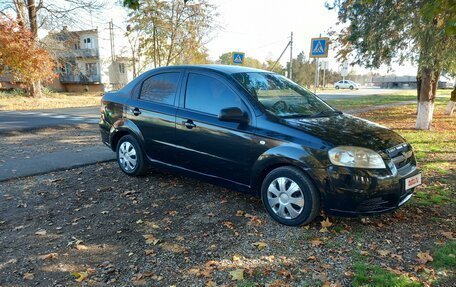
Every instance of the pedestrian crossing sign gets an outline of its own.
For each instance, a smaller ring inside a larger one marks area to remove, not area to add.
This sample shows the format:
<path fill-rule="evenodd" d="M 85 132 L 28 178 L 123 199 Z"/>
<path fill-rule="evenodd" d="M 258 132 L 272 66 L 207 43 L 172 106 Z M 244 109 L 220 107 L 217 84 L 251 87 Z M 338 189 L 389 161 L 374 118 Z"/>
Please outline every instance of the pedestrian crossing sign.
<path fill-rule="evenodd" d="M 312 38 L 311 40 L 311 44 L 310 57 L 313 58 L 326 58 L 328 55 L 329 42 L 329 38 L 325 37 L 321 37 L 323 38 Z"/>
<path fill-rule="evenodd" d="M 241 52 L 233 52 L 232 55 L 232 63 L 238 65 L 242 65 L 244 63 L 245 53 Z"/>

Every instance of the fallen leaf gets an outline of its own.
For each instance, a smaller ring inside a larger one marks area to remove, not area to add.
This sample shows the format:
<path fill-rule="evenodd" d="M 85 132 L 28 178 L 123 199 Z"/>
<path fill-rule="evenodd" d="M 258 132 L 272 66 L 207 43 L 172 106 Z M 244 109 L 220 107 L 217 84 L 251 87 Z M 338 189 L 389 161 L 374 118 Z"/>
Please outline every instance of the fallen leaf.
<path fill-rule="evenodd" d="M 160 241 L 160 240 L 156 238 L 152 235 L 143 235 L 143 236 L 146 240 L 146 244 L 150 244 L 157 245 Z"/>
<path fill-rule="evenodd" d="M 35 236 L 36 235 L 42 236 L 47 234 L 47 231 L 42 229 L 43 230 L 37 230 L 39 231 L 35 232 Z"/>
<path fill-rule="evenodd" d="M 71 275 L 72 275 L 76 278 L 74 279 L 78 282 L 81 282 L 89 275 L 88 272 L 72 272 Z"/>
<path fill-rule="evenodd" d="M 233 223 L 229 221 L 225 221 L 224 223 L 223 221 L 223 225 L 224 225 L 228 228 L 232 230 L 232 229 L 236 228 L 235 227 L 234 223 Z"/>
<path fill-rule="evenodd" d="M 136 221 L 136 224 L 141 224 L 144 222 L 140 219 Z"/>
<path fill-rule="evenodd" d="M 147 250 L 143 250 L 145 251 L 145 255 L 154 255 L 154 250 L 149 249 L 145 249 Z"/>
<path fill-rule="evenodd" d="M 443 231 L 439 232 L 446 238 L 452 240 L 454 239 L 453 234 L 453 232 L 449 231 L 447 232 Z"/>
<path fill-rule="evenodd" d="M 390 272 L 397 275 L 402 275 L 402 272 L 398 270 L 394 269 L 390 267 L 385 268 Z"/>
<path fill-rule="evenodd" d="M 174 210 L 172 211 L 170 211 L 164 212 L 171 216 L 173 216 L 177 215 L 178 212 Z"/>
<path fill-rule="evenodd" d="M 164 243 L 160 245 L 162 249 L 175 253 L 183 253 L 187 251 L 188 250 L 184 247 L 178 244 L 168 243 Z"/>
<path fill-rule="evenodd" d="M 369 254 L 369 252 L 367 251 L 362 250 L 361 249 L 360 254 L 364 256 L 368 256 Z"/>
<path fill-rule="evenodd" d="M 233 271 L 230 271 L 229 273 L 230 275 L 232 280 L 244 280 L 244 269 L 237 269 Z"/>
<path fill-rule="evenodd" d="M 241 260 L 241 256 L 239 255 L 233 255 L 232 260 L 233 261 L 240 261 Z"/>
<path fill-rule="evenodd" d="M 23 279 L 26 280 L 33 280 L 34 278 L 34 273 L 32 273 L 26 272 L 25 274 L 24 272 Z"/>
<path fill-rule="evenodd" d="M 383 257 L 384 257 L 391 253 L 390 251 L 386 250 L 377 250 L 378 254 Z"/>
<path fill-rule="evenodd" d="M 48 253 L 50 254 L 46 254 L 38 256 L 38 258 L 42 260 L 53 259 L 57 257 L 59 255 L 56 253 Z"/>
<path fill-rule="evenodd" d="M 258 250 L 261 250 L 265 249 L 268 245 L 264 242 L 259 241 L 252 244 L 253 245 L 256 247 L 257 247 Z"/>
<path fill-rule="evenodd" d="M 323 228 L 327 228 L 333 225 L 334 224 L 329 221 L 329 217 L 326 218 L 326 219 L 320 222 L 320 223 Z"/>
<path fill-rule="evenodd" d="M 315 239 L 310 241 L 312 245 L 312 246 L 316 247 L 321 245 L 325 243 L 324 242 L 317 238 Z"/>
<path fill-rule="evenodd" d="M 429 253 L 430 252 L 418 252 L 417 255 L 418 259 L 416 259 L 419 263 L 424 264 L 426 264 L 428 262 L 432 262 L 433 260 L 433 259 Z"/>
<path fill-rule="evenodd" d="M 245 215 L 246 213 L 245 212 L 241 210 L 237 210 L 236 215 L 236 216 L 240 217 Z"/>
<path fill-rule="evenodd" d="M 86 245 L 82 244 L 76 244 L 75 247 L 77 250 L 87 250 L 88 248 Z"/>
<path fill-rule="evenodd" d="M 145 224 L 149 227 L 155 229 L 159 229 L 160 227 L 156 222 L 146 221 L 145 220 Z"/>

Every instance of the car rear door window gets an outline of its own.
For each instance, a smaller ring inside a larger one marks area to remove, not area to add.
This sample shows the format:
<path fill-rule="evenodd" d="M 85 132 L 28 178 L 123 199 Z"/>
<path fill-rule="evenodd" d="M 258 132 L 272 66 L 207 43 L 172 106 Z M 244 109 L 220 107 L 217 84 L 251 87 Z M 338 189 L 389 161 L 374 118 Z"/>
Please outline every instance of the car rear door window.
<path fill-rule="evenodd" d="M 155 75 L 148 78 L 143 82 L 139 98 L 142 100 L 165 104 L 172 105 L 174 104 L 176 92 L 180 74 L 179 72 L 173 72 L 171 73 L 164 73 Z"/>
<path fill-rule="evenodd" d="M 209 76 L 198 74 L 190 73 L 188 77 L 185 100 L 185 108 L 213 115 L 218 115 L 221 109 L 231 107 L 238 107 L 242 109 L 243 105 L 242 100 L 229 88 L 223 83 L 217 79 Z"/>

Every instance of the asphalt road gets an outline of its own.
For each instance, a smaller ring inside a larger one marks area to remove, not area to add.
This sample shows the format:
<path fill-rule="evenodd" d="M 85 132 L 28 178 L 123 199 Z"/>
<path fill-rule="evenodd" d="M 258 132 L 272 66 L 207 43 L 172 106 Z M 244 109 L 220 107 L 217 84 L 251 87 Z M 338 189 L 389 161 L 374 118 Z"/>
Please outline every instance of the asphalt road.
<path fill-rule="evenodd" d="M 73 108 L 69 108 L 46 110 L 14 111 L 0 111 L 0 134 L 5 133 L 50 127 L 89 123 L 93 124 L 98 123 L 100 113 L 98 105 L 93 107 Z"/>
<path fill-rule="evenodd" d="M 66 169 L 81 166 L 98 162 L 109 161 L 115 159 L 115 154 L 108 148 L 102 145 L 100 140 L 90 140 L 91 144 L 86 146 L 81 146 L 76 150 L 68 148 L 62 150 L 52 151 L 45 150 L 52 144 L 48 141 L 56 140 L 48 137 L 42 142 L 42 148 L 36 147 L 40 151 L 34 151 L 31 155 L 26 157 L 14 156 L 0 161 L 0 181 L 8 180 L 14 178 L 46 173 L 52 171 Z M 98 123 L 99 117 L 99 106 L 92 107 L 55 109 L 51 110 L 15 111 L 0 111 L 0 141 L 5 148 L 9 137 L 24 134 L 16 132 L 28 130 L 36 130 L 40 131 L 41 128 L 49 128 L 61 126 L 67 126 L 78 125 L 86 123 L 90 124 L 94 124 Z M 354 98 L 378 94 L 383 94 L 394 93 L 400 90 L 382 89 L 361 89 L 353 91 L 349 90 L 335 91 L 330 93 L 318 94 L 324 99 L 333 99 Z M 87 125 L 89 130 L 98 131 L 98 127 L 94 125 Z M 61 133 L 64 138 L 64 131 L 58 132 L 53 136 L 57 136 Z M 65 139 L 60 139 L 57 141 L 62 141 Z M 24 140 L 19 140 L 21 144 Z"/>
<path fill-rule="evenodd" d="M 99 107 L 93 106 L 94 107 L 70 108 L 46 110 L 14 111 L 0 111 L 0 134 L 4 133 L 49 127 L 62 126 L 86 123 L 97 123 L 99 118 Z M 381 94 L 389 94 L 402 91 L 395 89 L 363 88 L 358 90 L 341 90 L 330 92 L 318 93 L 318 96 L 325 100 L 333 99 L 356 98 L 366 96 Z"/>
<path fill-rule="evenodd" d="M 391 89 L 371 88 L 362 88 L 358 90 L 352 90 L 346 89 L 328 92 L 318 92 L 317 95 L 323 99 L 325 100 L 334 99 L 345 99 L 361 97 L 366 96 L 386 94 L 392 94 L 397 93 L 401 91 L 405 91 L 402 89 Z"/>

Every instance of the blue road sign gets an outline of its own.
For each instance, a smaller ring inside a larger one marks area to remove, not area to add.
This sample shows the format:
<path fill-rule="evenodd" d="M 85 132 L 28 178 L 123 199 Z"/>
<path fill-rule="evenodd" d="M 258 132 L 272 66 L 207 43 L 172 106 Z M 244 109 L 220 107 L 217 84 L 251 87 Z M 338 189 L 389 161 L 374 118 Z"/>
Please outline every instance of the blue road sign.
<path fill-rule="evenodd" d="M 232 62 L 233 64 L 242 65 L 244 63 L 245 53 L 241 52 L 233 52 L 232 55 Z"/>
<path fill-rule="evenodd" d="M 326 58 L 328 54 L 329 38 L 323 37 L 325 38 L 312 38 L 311 40 L 311 44 L 310 57 L 317 58 Z"/>

